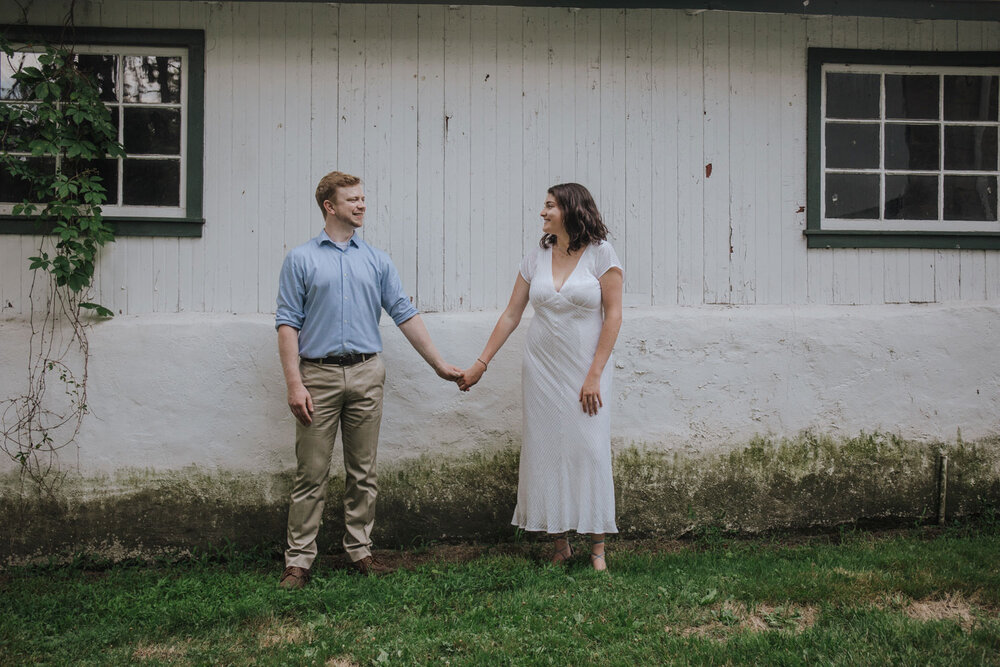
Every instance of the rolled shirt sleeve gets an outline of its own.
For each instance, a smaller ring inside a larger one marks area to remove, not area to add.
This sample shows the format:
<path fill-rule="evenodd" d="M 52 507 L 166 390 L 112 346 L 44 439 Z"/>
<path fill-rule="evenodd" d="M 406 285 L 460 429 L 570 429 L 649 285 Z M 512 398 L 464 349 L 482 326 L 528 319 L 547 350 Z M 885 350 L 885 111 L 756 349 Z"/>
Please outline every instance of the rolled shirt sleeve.
<path fill-rule="evenodd" d="M 304 311 L 306 294 L 301 265 L 297 260 L 297 253 L 293 252 L 287 255 L 280 270 L 275 323 L 276 329 L 282 325 L 288 325 L 298 330 L 302 328 L 305 317 Z"/>
<path fill-rule="evenodd" d="M 412 304 L 402 285 L 398 272 L 389 258 L 385 255 L 381 279 L 381 304 L 397 326 L 405 322 L 418 314 L 418 310 Z"/>

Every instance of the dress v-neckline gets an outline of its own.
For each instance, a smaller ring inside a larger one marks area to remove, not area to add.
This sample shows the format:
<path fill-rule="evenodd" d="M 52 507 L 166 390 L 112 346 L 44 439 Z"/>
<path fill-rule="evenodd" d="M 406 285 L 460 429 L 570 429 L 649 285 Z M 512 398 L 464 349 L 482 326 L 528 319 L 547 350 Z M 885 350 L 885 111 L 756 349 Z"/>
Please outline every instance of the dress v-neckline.
<path fill-rule="evenodd" d="M 566 276 L 561 285 L 557 288 L 555 284 L 554 267 L 553 259 L 555 247 L 550 248 L 550 263 L 549 272 L 552 282 L 554 290 L 557 294 L 561 294 L 561 291 L 576 271 L 585 254 L 586 254 L 590 246 L 588 244 L 579 256 L 576 263 L 571 270 Z"/>

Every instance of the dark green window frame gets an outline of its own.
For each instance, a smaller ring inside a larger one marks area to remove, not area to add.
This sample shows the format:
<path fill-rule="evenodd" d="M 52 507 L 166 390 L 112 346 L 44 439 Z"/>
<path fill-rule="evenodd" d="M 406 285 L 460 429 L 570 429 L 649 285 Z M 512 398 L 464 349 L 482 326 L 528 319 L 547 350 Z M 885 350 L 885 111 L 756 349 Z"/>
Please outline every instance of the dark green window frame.
<path fill-rule="evenodd" d="M 955 52 L 877 51 L 839 49 L 811 48 L 808 51 L 807 92 L 807 227 L 804 232 L 808 248 L 918 248 L 941 249 L 1000 249 L 1000 232 L 980 231 L 961 232 L 927 231 L 830 230 L 822 228 L 822 212 L 823 208 L 821 180 L 824 170 L 821 137 L 823 129 L 822 80 L 824 64 L 900 65 L 952 67 L 1000 67 L 1000 52 Z"/>
<path fill-rule="evenodd" d="M 77 44 L 104 46 L 141 46 L 154 48 L 171 47 L 186 49 L 188 59 L 187 132 L 185 148 L 186 166 L 184 217 L 115 216 L 109 214 L 104 218 L 112 225 L 117 236 L 201 237 L 204 223 L 203 211 L 204 155 L 204 78 L 205 43 L 204 32 L 199 30 L 141 29 L 5 25 L 0 30 L 12 42 L 61 44 L 68 39 Z M 0 215 L 0 234 L 46 234 L 52 232 L 25 216 Z"/>

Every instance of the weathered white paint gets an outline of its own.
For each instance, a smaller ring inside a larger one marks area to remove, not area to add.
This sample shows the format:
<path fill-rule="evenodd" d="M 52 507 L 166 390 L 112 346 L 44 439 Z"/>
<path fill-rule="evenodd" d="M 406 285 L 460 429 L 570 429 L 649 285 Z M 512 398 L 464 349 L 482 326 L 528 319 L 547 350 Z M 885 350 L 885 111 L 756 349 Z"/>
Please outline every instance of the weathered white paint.
<path fill-rule="evenodd" d="M 278 267 L 286 251 L 316 232 L 321 220 L 310 196 L 320 175 L 338 167 L 365 176 L 370 205 L 366 238 L 389 251 L 421 309 L 452 312 L 500 308 L 509 294 L 513 266 L 539 235 L 537 212 L 548 184 L 575 179 L 589 186 L 598 199 L 626 268 L 626 302 L 632 305 L 769 304 L 863 304 L 997 300 L 1000 296 L 1000 251 L 805 249 L 805 47 L 963 50 L 1000 48 L 1000 25 L 994 23 L 708 12 L 596 9 L 113 0 L 77 0 L 77 25 L 205 29 L 206 36 L 205 230 L 203 239 L 122 238 L 100 258 L 97 300 L 126 315 L 164 312 L 265 313 L 273 311 Z M 0 236 L 0 310 L 5 318 L 25 315 L 30 276 L 23 268 L 37 241 L 32 237 Z M 42 24 L 60 24 L 69 2 L 30 3 L 27 19 Z M 21 20 L 16 4 L 0 5 L 0 22 Z"/>
<path fill-rule="evenodd" d="M 920 440 L 954 440 L 959 432 L 968 440 L 995 433 L 1000 412 L 1000 357 L 984 353 L 984 342 L 997 339 L 1000 306 L 954 304 L 917 306 L 802 307 L 798 306 L 629 308 L 615 355 L 615 392 L 605 400 L 613 411 L 613 438 L 616 448 L 632 444 L 678 451 L 716 451 L 745 443 L 755 435 L 793 436 L 804 430 L 846 436 L 877 429 Z M 78 441 L 79 451 L 63 450 L 62 461 L 88 475 L 126 468 L 175 469 L 194 464 L 207 469 L 275 471 L 293 467 L 293 421 L 287 410 L 272 321 L 267 315 L 159 314 L 121 317 L 95 326 L 91 332 L 90 407 Z M 388 372 L 380 460 L 390 462 L 425 454 L 458 454 L 520 441 L 520 358 L 526 321 L 491 365 L 481 384 L 465 395 L 435 376 L 391 323 L 382 326 Z M 471 366 L 494 322 L 496 312 L 428 314 L 424 316 L 438 345 L 454 363 Z M 0 321 L 0 366 L 22 370 L 28 330 L 18 321 Z M 0 395 L 9 396 L 22 390 L 23 374 L 14 371 L 0 376 Z M 12 468 L 9 461 L 1 461 L 0 470 Z"/>

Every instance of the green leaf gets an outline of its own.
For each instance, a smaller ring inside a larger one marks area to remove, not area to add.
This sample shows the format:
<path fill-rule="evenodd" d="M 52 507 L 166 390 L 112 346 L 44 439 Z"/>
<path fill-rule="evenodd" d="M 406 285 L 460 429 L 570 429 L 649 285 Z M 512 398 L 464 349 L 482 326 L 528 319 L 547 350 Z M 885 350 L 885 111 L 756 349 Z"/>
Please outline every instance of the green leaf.
<path fill-rule="evenodd" d="M 82 302 L 79 307 L 94 310 L 97 315 L 101 317 L 113 317 L 114 313 L 107 308 L 99 304 L 88 302 Z"/>
<path fill-rule="evenodd" d="M 42 139 L 34 139 L 29 143 L 28 147 L 33 155 L 38 155 L 42 154 L 47 151 L 51 143 Z"/>

